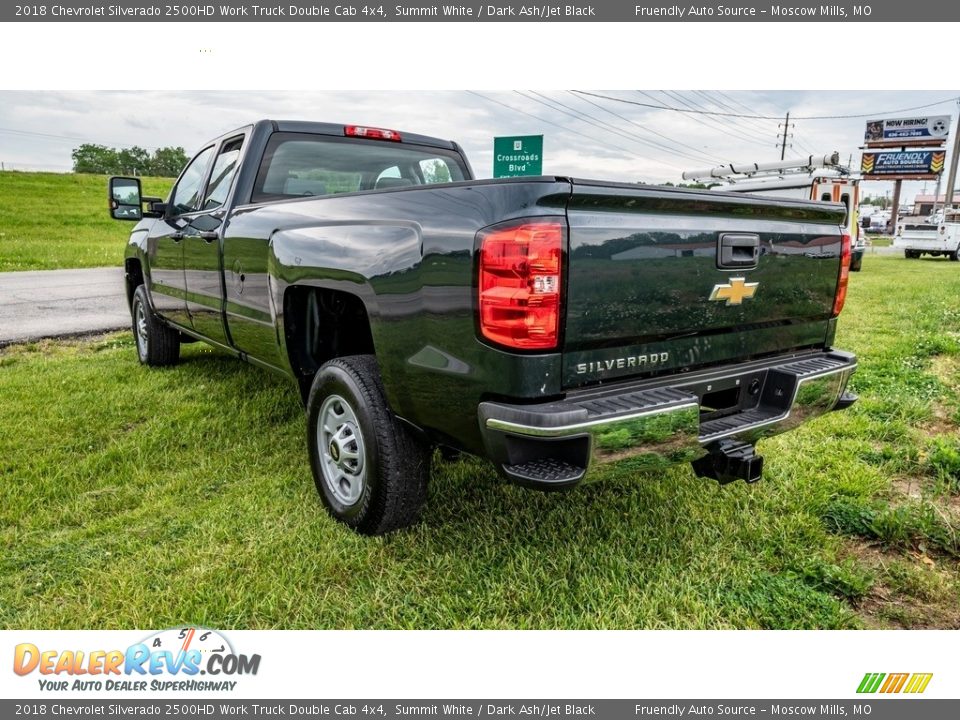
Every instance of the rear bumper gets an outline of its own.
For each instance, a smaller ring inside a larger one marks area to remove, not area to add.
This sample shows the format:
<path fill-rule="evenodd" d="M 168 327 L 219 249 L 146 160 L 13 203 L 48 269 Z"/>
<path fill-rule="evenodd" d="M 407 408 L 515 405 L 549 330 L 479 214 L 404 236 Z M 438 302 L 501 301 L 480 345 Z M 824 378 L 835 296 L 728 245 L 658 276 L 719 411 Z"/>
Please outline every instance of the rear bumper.
<path fill-rule="evenodd" d="M 847 352 L 831 350 L 730 366 L 664 378 L 627 383 L 571 393 L 562 401 L 533 405 L 516 405 L 485 401 L 479 407 L 479 420 L 488 454 L 506 477 L 518 483 L 547 488 L 563 488 L 580 482 L 595 464 L 620 461 L 639 471 L 657 470 L 703 457 L 722 441 L 731 440 L 752 444 L 763 438 L 789 430 L 816 416 L 851 405 L 856 397 L 845 393 L 847 381 L 856 368 L 856 358 Z"/>
<path fill-rule="evenodd" d="M 908 234 L 895 237 L 893 243 L 894 249 L 909 250 L 918 250 L 926 252 L 934 251 L 943 252 L 953 251 L 946 237 L 940 236 L 934 231 L 928 235 L 916 237 Z"/>

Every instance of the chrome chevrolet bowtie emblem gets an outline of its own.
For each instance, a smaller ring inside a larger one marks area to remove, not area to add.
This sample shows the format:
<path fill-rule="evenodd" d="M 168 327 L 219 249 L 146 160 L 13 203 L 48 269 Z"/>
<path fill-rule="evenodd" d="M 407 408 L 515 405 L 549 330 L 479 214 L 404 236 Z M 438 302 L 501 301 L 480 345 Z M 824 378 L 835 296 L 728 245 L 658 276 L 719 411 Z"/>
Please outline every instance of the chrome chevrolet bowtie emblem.
<path fill-rule="evenodd" d="M 709 298 L 710 301 L 718 301 L 725 300 L 727 305 L 741 305 L 744 299 L 748 299 L 753 297 L 756 291 L 758 284 L 757 282 L 747 283 L 743 277 L 732 277 L 729 283 L 715 285 Z"/>

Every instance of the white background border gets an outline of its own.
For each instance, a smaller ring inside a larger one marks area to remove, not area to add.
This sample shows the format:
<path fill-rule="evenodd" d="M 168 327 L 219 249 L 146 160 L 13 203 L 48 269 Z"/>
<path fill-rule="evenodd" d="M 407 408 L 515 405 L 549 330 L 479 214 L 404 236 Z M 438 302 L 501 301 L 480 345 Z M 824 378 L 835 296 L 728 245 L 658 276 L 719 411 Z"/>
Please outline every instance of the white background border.
<path fill-rule="evenodd" d="M 870 62 L 857 53 L 866 40 L 902 30 L 879 23 L 622 24 L 318 23 L 199 23 L 48 23 L 7 25 L 0 48 L 0 88 L 13 90 L 164 89 L 360 89 L 665 88 L 748 89 L 941 88 L 948 78 L 912 63 Z M 957 631 L 871 632 L 315 632 L 228 632 L 238 651 L 263 655 L 262 671 L 236 697 L 472 697 L 611 698 L 626 697 L 777 698 L 852 697 L 864 672 L 932 672 L 936 675 L 923 697 L 960 697 L 956 668 Z M 40 698 L 35 676 L 20 679 L 9 671 L 15 643 L 26 641 L 52 649 L 110 649 L 138 641 L 146 632 L 0 631 L 0 696 Z M 939 24 L 910 24 L 913 37 L 946 38 L 952 33 Z M 449 61 L 438 60 L 437 47 L 448 51 Z M 422 55 L 401 48 L 429 48 Z"/>

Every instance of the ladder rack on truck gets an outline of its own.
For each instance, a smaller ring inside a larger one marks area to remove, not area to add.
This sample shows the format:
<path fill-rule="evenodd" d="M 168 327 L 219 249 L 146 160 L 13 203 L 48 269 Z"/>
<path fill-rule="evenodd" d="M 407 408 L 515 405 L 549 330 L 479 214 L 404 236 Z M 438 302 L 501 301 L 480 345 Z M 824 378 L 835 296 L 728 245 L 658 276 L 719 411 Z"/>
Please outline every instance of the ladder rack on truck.
<path fill-rule="evenodd" d="M 759 163 L 733 163 L 708 169 L 683 172 L 682 176 L 684 180 L 706 183 L 716 182 L 712 190 L 838 203 L 844 204 L 847 211 L 845 226 L 853 241 L 853 255 L 850 269 L 858 272 L 861 268 L 865 246 L 858 221 L 859 191 L 860 178 L 852 175 L 847 167 L 841 165 L 838 151 L 828 155 L 811 155 L 801 158 Z"/>

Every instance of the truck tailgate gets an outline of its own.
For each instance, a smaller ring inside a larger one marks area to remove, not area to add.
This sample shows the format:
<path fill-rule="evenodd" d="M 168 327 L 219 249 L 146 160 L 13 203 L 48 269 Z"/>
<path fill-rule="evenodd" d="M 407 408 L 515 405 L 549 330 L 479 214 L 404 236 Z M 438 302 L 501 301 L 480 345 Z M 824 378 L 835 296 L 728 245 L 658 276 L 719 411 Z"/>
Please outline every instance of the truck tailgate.
<path fill-rule="evenodd" d="M 564 387 L 578 387 L 605 380 L 664 373 L 825 345 L 829 330 L 840 266 L 843 206 L 761 197 L 574 180 L 568 208 L 569 244 L 563 349 Z"/>

